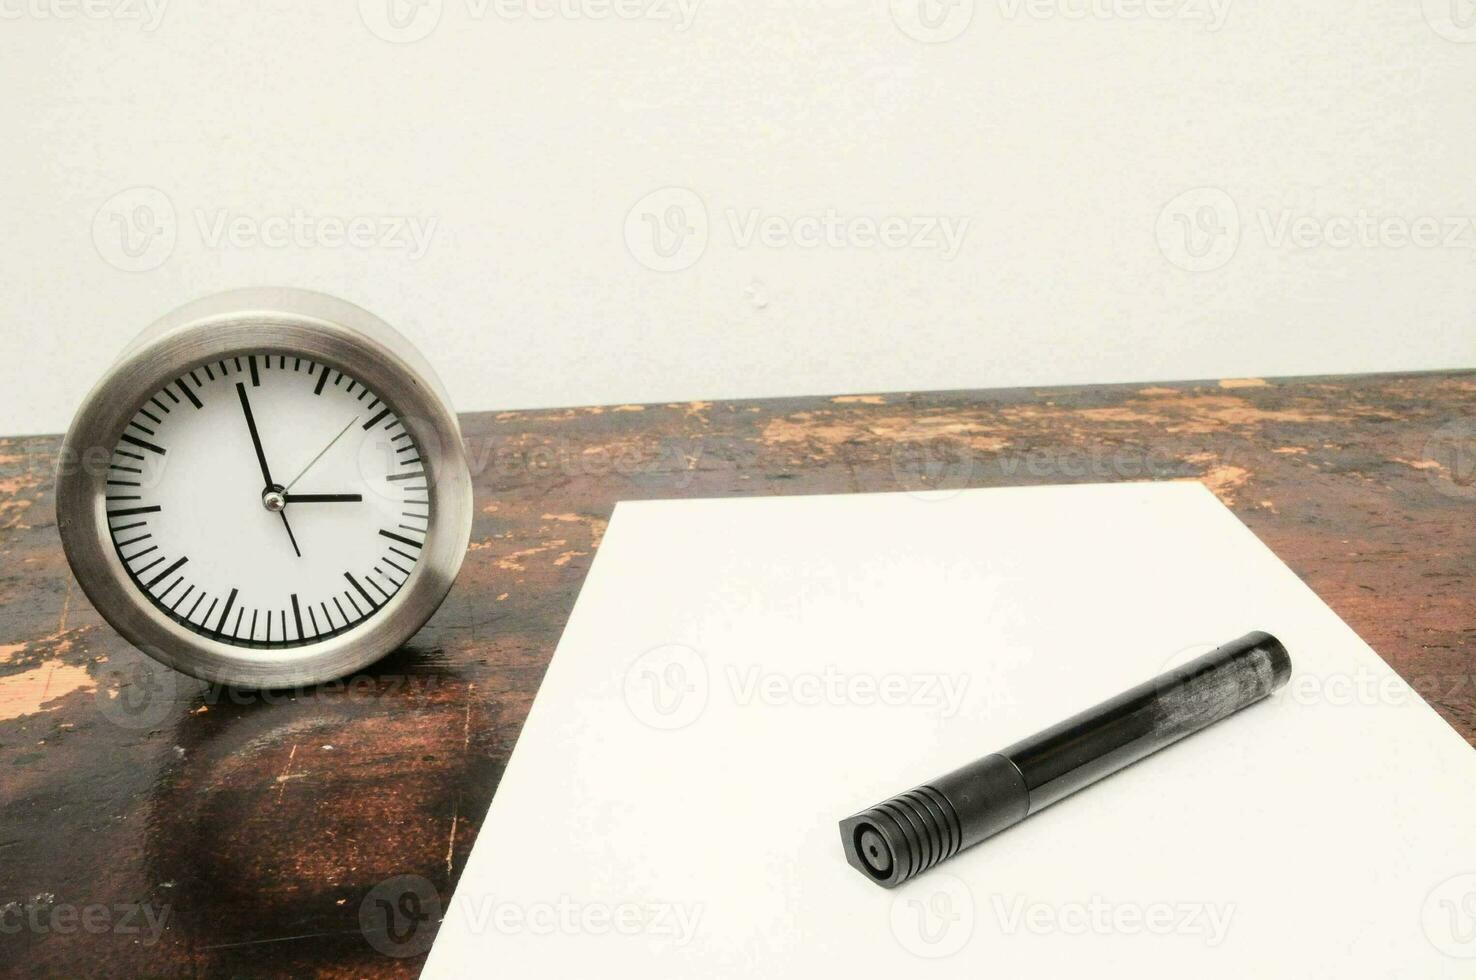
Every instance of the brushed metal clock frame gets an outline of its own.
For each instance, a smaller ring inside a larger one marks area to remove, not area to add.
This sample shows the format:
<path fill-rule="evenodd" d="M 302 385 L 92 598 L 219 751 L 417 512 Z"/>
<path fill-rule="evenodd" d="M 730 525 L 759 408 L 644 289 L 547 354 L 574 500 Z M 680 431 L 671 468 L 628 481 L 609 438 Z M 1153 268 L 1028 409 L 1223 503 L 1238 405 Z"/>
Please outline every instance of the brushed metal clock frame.
<path fill-rule="evenodd" d="M 100 614 L 122 635 L 148 655 L 176 669 L 209 681 L 259 689 L 306 685 L 342 677 L 397 649 L 426 623 L 448 594 L 466 554 L 472 522 L 472 483 L 458 422 L 431 367 L 406 339 L 368 311 L 324 294 L 294 289 L 248 289 L 219 294 L 179 308 L 143 332 L 85 398 L 63 444 L 56 489 L 58 526 L 67 558 L 80 585 Z M 127 424 L 161 387 L 200 365 L 247 353 L 271 353 L 313 359 L 361 381 L 395 412 L 419 444 L 431 500 L 429 527 L 420 558 L 403 586 L 370 618 L 339 636 L 289 649 L 231 645 L 191 631 L 161 611 L 130 577 L 111 539 L 105 504 L 107 466 Z"/>

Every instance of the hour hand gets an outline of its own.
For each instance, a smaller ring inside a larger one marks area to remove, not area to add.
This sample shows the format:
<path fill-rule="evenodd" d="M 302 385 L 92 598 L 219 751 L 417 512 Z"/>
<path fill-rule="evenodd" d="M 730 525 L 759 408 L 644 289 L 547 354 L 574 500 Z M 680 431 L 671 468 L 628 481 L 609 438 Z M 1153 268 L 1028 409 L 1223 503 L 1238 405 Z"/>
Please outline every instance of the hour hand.
<path fill-rule="evenodd" d="M 299 503 L 305 504 L 312 503 L 337 503 L 362 502 L 362 494 L 294 494 L 288 493 L 283 495 L 284 503 L 288 504 Z"/>

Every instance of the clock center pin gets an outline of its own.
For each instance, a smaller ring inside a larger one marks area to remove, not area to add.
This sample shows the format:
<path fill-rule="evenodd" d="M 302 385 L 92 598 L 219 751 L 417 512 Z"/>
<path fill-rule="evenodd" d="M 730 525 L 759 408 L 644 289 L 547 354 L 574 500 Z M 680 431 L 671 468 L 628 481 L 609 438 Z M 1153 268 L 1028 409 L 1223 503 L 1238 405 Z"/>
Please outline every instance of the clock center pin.
<path fill-rule="evenodd" d="M 275 485 L 263 491 L 262 498 L 263 507 L 269 512 L 278 513 L 285 509 L 287 502 L 284 489 Z"/>

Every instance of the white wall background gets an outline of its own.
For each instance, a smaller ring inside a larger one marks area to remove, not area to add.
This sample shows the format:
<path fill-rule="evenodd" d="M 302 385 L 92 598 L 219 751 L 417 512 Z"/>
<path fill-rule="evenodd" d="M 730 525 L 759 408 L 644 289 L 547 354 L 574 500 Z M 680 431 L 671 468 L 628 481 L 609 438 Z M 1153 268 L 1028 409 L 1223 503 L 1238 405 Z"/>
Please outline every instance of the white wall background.
<path fill-rule="evenodd" d="M 0 432 L 62 431 L 80 397 L 133 334 L 174 305 L 208 292 L 246 284 L 295 284 L 333 292 L 379 312 L 424 347 L 463 410 L 784 394 L 1460 367 L 1476 365 L 1476 2 L 1468 0 L 365 0 L 0 0 L 0 209 L 7 233 L 0 240 Z M 871 232 L 906 218 L 908 233 L 884 245 Z M 963 236 L 948 249 L 937 230 L 913 240 L 932 221 Z"/>

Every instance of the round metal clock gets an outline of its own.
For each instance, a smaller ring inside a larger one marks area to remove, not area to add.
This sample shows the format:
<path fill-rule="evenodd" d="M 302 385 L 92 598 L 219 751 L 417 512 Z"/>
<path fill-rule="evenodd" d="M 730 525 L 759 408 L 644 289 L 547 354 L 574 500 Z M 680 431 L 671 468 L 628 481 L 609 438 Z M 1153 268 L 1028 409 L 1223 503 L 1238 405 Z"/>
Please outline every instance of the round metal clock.
<path fill-rule="evenodd" d="M 449 591 L 467 549 L 472 518 L 471 482 L 458 422 L 430 366 L 401 335 L 363 309 L 321 294 L 289 289 L 250 289 L 221 294 L 182 307 L 147 329 L 87 396 L 64 442 L 57 482 L 58 523 L 66 554 L 78 581 L 99 612 L 125 637 L 156 660 L 206 680 L 260 688 L 316 683 L 352 672 L 398 647 L 425 624 Z"/>

